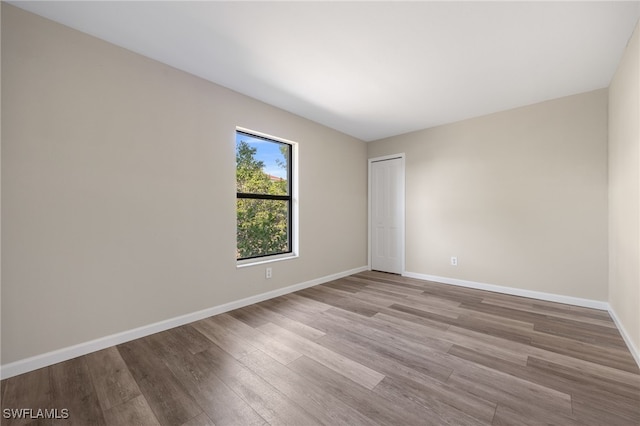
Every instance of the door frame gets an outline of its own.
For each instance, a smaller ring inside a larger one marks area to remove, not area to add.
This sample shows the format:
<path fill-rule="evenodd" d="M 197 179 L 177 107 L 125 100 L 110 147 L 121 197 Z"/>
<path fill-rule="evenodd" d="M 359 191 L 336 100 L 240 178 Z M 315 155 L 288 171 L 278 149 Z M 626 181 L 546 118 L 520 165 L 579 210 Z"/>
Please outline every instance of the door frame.
<path fill-rule="evenodd" d="M 379 157 L 369 158 L 368 161 L 368 216 L 367 224 L 368 250 L 367 258 L 368 264 L 368 270 L 372 270 L 372 240 L 371 236 L 372 216 L 371 212 L 372 208 L 372 163 L 388 160 L 397 159 L 401 159 L 400 167 L 401 171 L 400 188 L 401 212 L 400 219 L 400 235 L 401 239 L 400 246 L 401 268 L 401 275 L 405 274 L 405 224 L 406 206 L 405 191 L 406 169 L 405 163 L 406 161 L 405 153 L 397 153 L 399 154 L 388 155 Z"/>

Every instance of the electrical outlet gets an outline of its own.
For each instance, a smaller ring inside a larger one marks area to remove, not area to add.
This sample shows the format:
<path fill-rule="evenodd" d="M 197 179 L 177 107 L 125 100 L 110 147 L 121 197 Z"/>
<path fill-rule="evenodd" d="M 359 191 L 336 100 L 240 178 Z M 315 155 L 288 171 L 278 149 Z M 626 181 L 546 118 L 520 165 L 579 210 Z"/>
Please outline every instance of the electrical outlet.
<path fill-rule="evenodd" d="M 458 264 L 458 260 L 456 256 L 452 256 L 451 259 L 451 265 L 453 266 L 457 266 Z"/>
<path fill-rule="evenodd" d="M 266 279 L 271 279 L 272 277 L 272 269 L 273 268 L 270 267 L 266 268 L 265 275 Z"/>

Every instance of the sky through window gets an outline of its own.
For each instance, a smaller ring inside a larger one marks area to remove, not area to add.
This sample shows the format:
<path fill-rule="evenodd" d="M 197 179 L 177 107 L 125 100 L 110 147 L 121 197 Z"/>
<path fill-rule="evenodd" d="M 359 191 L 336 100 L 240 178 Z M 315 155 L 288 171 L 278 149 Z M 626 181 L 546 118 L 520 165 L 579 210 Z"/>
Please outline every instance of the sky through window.
<path fill-rule="evenodd" d="M 287 178 L 287 173 L 286 166 L 282 166 L 286 164 L 284 156 L 280 149 L 280 144 L 243 134 L 238 132 L 236 135 L 236 146 L 241 141 L 245 142 L 251 147 L 256 149 L 256 153 L 254 157 L 257 161 L 262 161 L 264 165 L 263 170 L 266 174 L 280 178 L 285 179 Z M 281 164 L 277 164 L 279 160 Z"/>

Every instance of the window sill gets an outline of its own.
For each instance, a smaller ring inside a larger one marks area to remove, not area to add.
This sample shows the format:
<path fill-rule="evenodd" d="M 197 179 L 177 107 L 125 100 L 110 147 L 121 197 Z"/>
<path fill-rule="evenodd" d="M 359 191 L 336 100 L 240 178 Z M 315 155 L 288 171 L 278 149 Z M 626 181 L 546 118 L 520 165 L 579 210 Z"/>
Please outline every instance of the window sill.
<path fill-rule="evenodd" d="M 298 254 L 294 253 L 286 253 L 288 254 L 276 255 L 263 258 L 253 259 L 249 259 L 237 261 L 236 268 L 242 268 L 252 266 L 260 265 L 287 260 L 298 258 Z"/>

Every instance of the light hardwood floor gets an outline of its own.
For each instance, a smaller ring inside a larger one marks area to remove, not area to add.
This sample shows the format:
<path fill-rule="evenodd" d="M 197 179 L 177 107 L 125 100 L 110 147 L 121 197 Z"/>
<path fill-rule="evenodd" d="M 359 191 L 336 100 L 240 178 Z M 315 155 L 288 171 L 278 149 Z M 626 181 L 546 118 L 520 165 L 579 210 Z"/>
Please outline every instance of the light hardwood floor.
<path fill-rule="evenodd" d="M 365 272 L 150 336 L 2 381 L 2 408 L 67 408 L 70 416 L 53 424 L 174 425 L 263 425 L 268 424 L 313 425 L 467 425 L 478 424 L 513 425 L 640 425 L 640 372 L 607 312 L 433 283 L 376 272 Z M 23 420 L 2 419 L 2 424 L 28 424 Z M 41 419 L 32 424 L 52 424 Z"/>

